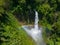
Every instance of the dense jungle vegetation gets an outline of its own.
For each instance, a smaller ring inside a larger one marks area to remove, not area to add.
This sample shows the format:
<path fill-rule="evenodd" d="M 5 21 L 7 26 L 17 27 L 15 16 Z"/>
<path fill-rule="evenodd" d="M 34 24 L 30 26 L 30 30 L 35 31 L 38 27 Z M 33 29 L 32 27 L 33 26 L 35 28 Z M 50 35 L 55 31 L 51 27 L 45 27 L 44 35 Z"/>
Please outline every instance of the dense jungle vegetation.
<path fill-rule="evenodd" d="M 39 25 L 43 27 L 45 30 L 44 29 L 45 33 L 44 31 L 45 35 L 44 33 L 45 37 L 44 36 L 45 40 L 45 41 L 47 45 L 60 45 L 60 0 L 0 0 L 0 45 L 35 45 L 33 40 L 27 35 L 25 31 L 24 32 L 21 26 L 25 24 L 34 24 L 35 13 L 34 10 L 36 10 L 39 14 L 38 18 L 39 16 Z"/>

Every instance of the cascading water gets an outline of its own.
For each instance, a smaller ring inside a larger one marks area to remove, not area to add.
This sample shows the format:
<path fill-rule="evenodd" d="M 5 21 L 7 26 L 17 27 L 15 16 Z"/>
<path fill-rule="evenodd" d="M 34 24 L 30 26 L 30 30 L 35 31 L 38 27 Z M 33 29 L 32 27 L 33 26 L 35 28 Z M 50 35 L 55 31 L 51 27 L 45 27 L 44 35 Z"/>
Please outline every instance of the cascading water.
<path fill-rule="evenodd" d="M 29 35 L 33 38 L 34 41 L 35 39 L 36 45 L 45 45 L 45 44 L 42 37 L 42 28 L 40 27 L 39 29 L 38 24 L 38 13 L 39 12 L 35 11 L 35 24 L 33 29 L 32 26 L 25 25 L 21 27 L 25 28 L 24 29 L 28 34 Z"/>
<path fill-rule="evenodd" d="M 39 12 L 35 11 L 35 27 L 34 27 L 37 31 L 38 29 L 38 13 Z"/>

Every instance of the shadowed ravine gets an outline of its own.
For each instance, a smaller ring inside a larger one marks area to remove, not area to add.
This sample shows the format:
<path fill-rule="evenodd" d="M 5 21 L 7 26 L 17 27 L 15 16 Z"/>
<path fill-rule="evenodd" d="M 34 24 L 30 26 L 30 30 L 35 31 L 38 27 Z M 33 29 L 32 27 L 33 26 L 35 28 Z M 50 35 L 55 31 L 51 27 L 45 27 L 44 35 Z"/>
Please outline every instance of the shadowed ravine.
<path fill-rule="evenodd" d="M 22 26 L 25 31 L 26 31 L 29 36 L 31 36 L 36 43 L 36 45 L 46 45 L 43 40 L 42 33 L 42 27 L 38 27 L 38 13 L 39 12 L 35 11 L 35 22 L 34 27 L 27 25 Z"/>

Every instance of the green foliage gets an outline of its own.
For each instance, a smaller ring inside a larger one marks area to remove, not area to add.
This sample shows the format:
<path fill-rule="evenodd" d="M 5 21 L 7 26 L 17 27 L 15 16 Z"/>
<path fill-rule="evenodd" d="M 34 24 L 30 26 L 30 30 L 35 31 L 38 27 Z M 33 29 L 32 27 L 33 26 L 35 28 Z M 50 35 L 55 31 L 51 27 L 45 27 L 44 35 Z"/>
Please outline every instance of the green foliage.
<path fill-rule="evenodd" d="M 18 0 L 19 3 L 22 4 L 20 3 L 24 4 L 27 2 L 24 0 Z"/>
<path fill-rule="evenodd" d="M 0 6 L 4 5 L 5 1 L 4 3 L 4 0 L 0 0 Z"/>
<path fill-rule="evenodd" d="M 6 12 L 1 13 L 3 12 L 0 12 L 1 16 L 0 14 L 0 44 L 3 45 L 34 45 L 34 41 L 30 38 L 22 28 L 20 29 L 17 28 L 21 27 L 18 22 L 17 20 L 11 12 L 4 11 Z"/>
<path fill-rule="evenodd" d="M 45 15 L 49 13 L 49 11 L 53 10 L 51 9 L 49 4 L 42 4 L 44 5 L 40 5 L 38 8 L 38 11 L 41 12 Z"/>
<path fill-rule="evenodd" d="M 22 22 L 28 24 L 33 24 L 34 20 L 34 15 L 35 17 L 34 12 L 35 14 L 34 10 L 37 10 L 39 14 L 39 24 L 43 26 L 45 28 L 43 29 L 47 29 L 42 32 L 46 33 L 43 35 L 46 37 L 44 37 L 47 44 L 48 45 L 59 45 L 60 43 L 60 35 L 59 37 L 60 33 L 60 0 L 0 0 L 0 43 L 3 45 L 35 45 L 33 44 L 33 40 L 31 40 L 30 36 L 29 38 L 25 31 L 22 30 L 24 29 L 20 29 L 20 30 L 17 28 L 23 24 L 19 25 L 20 22 L 21 23 Z M 17 17 L 18 21 L 16 19 Z M 19 23 L 17 22 L 19 21 Z"/>
<path fill-rule="evenodd" d="M 1 40 L 3 40 L 3 41 L 2 45 L 28 45 L 28 44 L 31 45 L 35 45 L 33 43 L 33 39 L 32 41 L 30 37 L 27 36 L 29 35 L 25 34 L 27 33 L 23 31 L 23 29 L 18 30 L 17 28 L 17 30 L 14 28 L 10 26 L 4 26 L 4 29 L 5 31 L 2 35 L 6 36 L 5 37 L 4 39 L 2 36 Z M 27 42 L 28 42 L 29 43 L 27 43 Z"/>

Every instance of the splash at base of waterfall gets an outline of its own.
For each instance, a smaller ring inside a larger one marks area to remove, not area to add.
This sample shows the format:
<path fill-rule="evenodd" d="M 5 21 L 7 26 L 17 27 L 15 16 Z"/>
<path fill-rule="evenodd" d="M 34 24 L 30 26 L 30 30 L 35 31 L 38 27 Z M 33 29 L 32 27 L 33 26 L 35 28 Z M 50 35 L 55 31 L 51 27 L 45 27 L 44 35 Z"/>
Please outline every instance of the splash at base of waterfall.
<path fill-rule="evenodd" d="M 28 33 L 29 37 L 30 35 L 36 43 L 36 45 L 45 45 L 45 44 L 42 37 L 42 28 L 41 28 L 38 30 L 37 30 L 33 28 L 32 29 L 28 28 L 31 26 L 25 25 L 23 26 L 22 26 L 24 30 Z"/>

